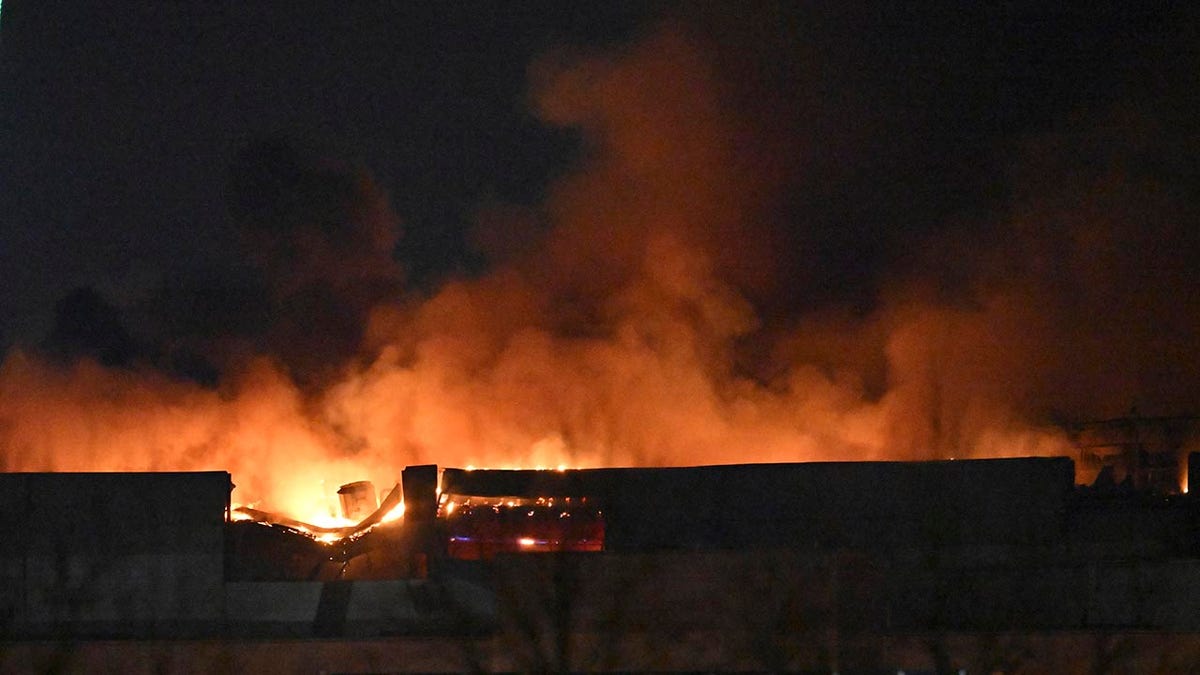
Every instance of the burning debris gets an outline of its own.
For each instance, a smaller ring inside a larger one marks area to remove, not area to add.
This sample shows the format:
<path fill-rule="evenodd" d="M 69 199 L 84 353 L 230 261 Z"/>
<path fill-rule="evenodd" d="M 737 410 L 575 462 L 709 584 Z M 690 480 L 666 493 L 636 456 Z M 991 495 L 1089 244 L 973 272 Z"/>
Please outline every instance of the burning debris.
<path fill-rule="evenodd" d="M 350 524 L 338 526 L 324 526 L 298 520 L 284 515 L 242 506 L 233 507 L 230 513 L 228 575 L 230 579 L 246 581 L 295 580 L 335 580 L 345 578 L 389 578 L 422 576 L 425 570 L 418 554 L 419 541 L 404 523 L 405 507 L 401 485 L 395 485 L 370 513 L 355 522 L 348 520 L 374 501 L 374 486 L 368 481 L 356 481 L 339 488 L 339 496 L 349 496 L 343 503 L 342 517 Z"/>
<path fill-rule="evenodd" d="M 445 531 L 446 552 L 451 558 L 470 559 L 488 559 L 499 553 L 524 552 L 597 552 L 603 550 L 605 526 L 603 511 L 585 497 L 569 498 L 475 497 L 442 493 L 440 500 L 439 518 Z"/>
<path fill-rule="evenodd" d="M 377 500 L 374 485 L 369 481 L 358 481 L 341 486 L 337 491 L 342 517 L 352 520 L 362 519 L 367 517 L 380 506 Z"/>
<path fill-rule="evenodd" d="M 425 576 L 431 556 L 471 560 L 489 559 L 500 553 L 565 552 L 598 552 L 604 549 L 605 517 L 596 500 L 585 496 L 558 496 L 564 488 L 580 489 L 577 480 L 558 470 L 553 484 L 520 478 L 520 489 L 546 489 L 555 496 L 485 496 L 494 490 L 514 487 L 512 476 L 525 476 L 531 472 L 481 471 L 475 483 L 455 479 L 473 472 L 447 468 L 448 486 L 477 487 L 477 496 L 438 490 L 438 467 L 428 465 L 404 468 L 402 484 L 395 485 L 373 511 L 353 524 L 334 526 L 317 525 L 279 514 L 244 506 L 231 508 L 231 578 L 242 580 L 320 580 L 369 577 L 373 574 L 389 577 Z M 359 513 L 374 502 L 374 487 L 370 481 L 356 481 L 339 487 L 343 518 Z"/>
<path fill-rule="evenodd" d="M 330 527 L 303 522 L 281 514 L 264 511 L 245 506 L 238 506 L 232 509 L 231 518 L 287 528 L 304 534 L 324 543 L 331 544 L 359 537 L 381 523 L 388 522 L 401 518 L 405 512 L 400 484 L 395 485 L 380 503 L 374 506 L 375 496 L 373 484 L 368 481 L 360 481 L 342 486 L 337 493 L 342 499 L 342 518 L 350 521 L 357 516 L 361 518 L 352 525 Z M 372 511 L 366 511 L 368 505 L 372 505 Z"/>

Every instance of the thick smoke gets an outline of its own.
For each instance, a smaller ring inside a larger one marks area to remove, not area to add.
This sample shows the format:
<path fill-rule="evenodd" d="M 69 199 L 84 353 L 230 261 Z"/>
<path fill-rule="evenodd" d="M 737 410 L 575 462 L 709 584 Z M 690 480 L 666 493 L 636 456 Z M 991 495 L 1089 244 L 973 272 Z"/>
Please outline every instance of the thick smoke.
<path fill-rule="evenodd" d="M 487 206 L 474 236 L 494 262 L 483 276 L 449 280 L 428 297 L 399 297 L 399 268 L 389 258 L 396 224 L 376 187 L 360 175 L 334 185 L 334 195 L 312 202 L 305 172 L 285 153 L 259 149 L 235 183 L 235 210 L 261 251 L 271 304 L 282 311 L 256 354 L 225 361 L 218 388 L 206 388 L 141 365 L 112 369 L 87 358 L 66 366 L 14 349 L 0 368 L 0 444 L 4 470 L 231 470 L 240 486 L 237 496 L 304 513 L 340 482 L 363 478 L 390 483 L 407 464 L 502 466 L 686 465 L 707 463 L 1011 456 L 1068 452 L 1058 422 L 1124 414 L 1134 404 L 1147 414 L 1190 414 L 1200 389 L 1200 277 L 1191 268 L 1200 252 L 1194 194 L 1178 186 L 1197 184 L 1190 148 L 1179 149 L 1148 116 L 1088 118 L 1067 131 L 1015 139 L 1005 148 L 1002 197 L 981 212 L 962 212 L 921 227 L 847 224 L 852 236 L 829 234 L 835 208 L 815 209 L 811 224 L 803 207 L 829 192 L 802 152 L 820 140 L 786 96 L 746 103 L 745 62 L 724 60 L 728 44 L 669 25 L 614 53 L 550 53 L 531 67 L 531 105 L 548 124 L 577 128 L 585 141 L 584 157 L 538 207 Z M 867 161 L 855 136 L 833 135 L 845 162 Z"/>
<path fill-rule="evenodd" d="M 328 160 L 313 151 L 301 152 L 292 141 L 276 140 L 252 144 L 241 152 L 235 162 L 230 189 L 231 211 L 242 232 L 242 240 L 266 284 L 266 302 L 271 319 L 259 346 L 283 361 L 293 379 L 305 386 L 318 388 L 337 375 L 337 368 L 358 351 L 370 307 L 400 296 L 402 274 L 391 256 L 399 236 L 399 223 L 382 190 L 365 170 Z"/>

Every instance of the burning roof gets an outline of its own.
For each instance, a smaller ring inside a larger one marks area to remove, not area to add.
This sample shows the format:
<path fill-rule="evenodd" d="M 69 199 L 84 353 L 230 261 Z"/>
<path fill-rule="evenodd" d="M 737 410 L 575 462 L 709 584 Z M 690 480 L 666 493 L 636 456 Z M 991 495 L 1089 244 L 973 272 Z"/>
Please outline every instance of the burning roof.
<path fill-rule="evenodd" d="M 231 517 L 235 520 L 243 520 L 287 527 L 311 536 L 319 541 L 330 543 L 362 535 L 376 525 L 403 517 L 404 507 L 400 485 L 396 484 L 374 510 L 364 515 L 361 519 L 351 524 L 340 526 L 328 526 L 303 522 L 284 515 L 260 510 L 246 506 L 238 506 L 232 509 Z M 350 517 L 359 513 L 362 506 L 356 505 L 347 509 L 344 501 L 342 519 L 350 522 Z M 364 483 L 369 482 L 362 481 L 343 486 L 342 490 L 349 488 L 362 488 Z M 370 502 L 374 501 L 372 486 Z"/>

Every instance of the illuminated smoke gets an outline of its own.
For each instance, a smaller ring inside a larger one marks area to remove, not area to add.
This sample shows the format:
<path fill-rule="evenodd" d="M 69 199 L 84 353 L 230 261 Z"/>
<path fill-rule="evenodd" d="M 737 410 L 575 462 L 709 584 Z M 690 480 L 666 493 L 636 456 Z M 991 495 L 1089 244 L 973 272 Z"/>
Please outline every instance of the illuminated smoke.
<path fill-rule="evenodd" d="M 801 119 L 773 123 L 762 107 L 745 110 L 736 83 L 713 55 L 722 48 L 687 30 L 667 27 L 615 53 L 555 52 L 531 66 L 532 106 L 547 123 L 579 128 L 587 150 L 578 167 L 553 185 L 545 202 L 534 208 L 488 205 L 473 236 L 495 264 L 480 278 L 450 280 L 426 298 L 398 298 L 399 269 L 386 257 L 398 230 L 377 188 L 359 174 L 334 172 L 334 197 L 314 204 L 295 190 L 313 176 L 283 153 L 240 177 L 237 212 L 263 251 L 273 304 L 296 310 L 269 329 L 263 355 L 239 360 L 215 390 L 169 378 L 146 366 L 112 370 L 86 360 L 67 366 L 44 363 L 28 351 L 11 351 L 0 371 L 0 438 L 4 470 L 231 470 L 243 500 L 260 500 L 298 514 L 314 508 L 341 483 L 365 478 L 387 486 L 407 464 L 510 466 L 688 465 L 710 463 L 1006 456 L 1061 453 L 1069 449 L 1055 421 L 1119 415 L 1135 404 L 1151 414 L 1188 413 L 1200 393 L 1200 290 L 1195 202 L 1173 188 L 1171 172 L 1144 164 L 1166 145 L 1137 119 L 1120 122 L 1141 134 L 1134 143 L 1103 124 L 1015 147 L 1009 200 L 993 214 L 879 236 L 895 249 L 842 292 L 838 266 L 826 266 L 791 193 L 805 188 L 807 158 L 788 154 L 810 145 Z M 305 327 L 314 307 L 334 318 Z"/>

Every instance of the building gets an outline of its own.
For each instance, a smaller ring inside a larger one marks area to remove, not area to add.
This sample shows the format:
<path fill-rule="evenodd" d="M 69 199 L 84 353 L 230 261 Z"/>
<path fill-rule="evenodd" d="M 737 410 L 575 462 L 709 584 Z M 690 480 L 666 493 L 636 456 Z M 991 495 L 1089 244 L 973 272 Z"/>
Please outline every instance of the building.
<path fill-rule="evenodd" d="M 409 467 L 402 480 L 407 510 L 404 519 L 359 530 L 327 544 L 286 524 L 231 520 L 227 473 L 0 474 L 0 622 L 0 671 L 58 670 L 414 672 L 565 670 L 875 672 L 1182 672 L 1200 659 L 1200 513 L 1192 496 L 1139 490 L 1111 491 L 1077 487 L 1069 457 L 969 461 L 825 463 L 564 471 L 440 471 L 433 467 Z M 468 502 L 491 520 L 460 520 Z M 1192 454 L 1188 471 L 1200 471 L 1200 455 Z M 583 524 L 557 526 L 549 515 Z M 485 537 L 485 548 L 462 547 Z"/>

